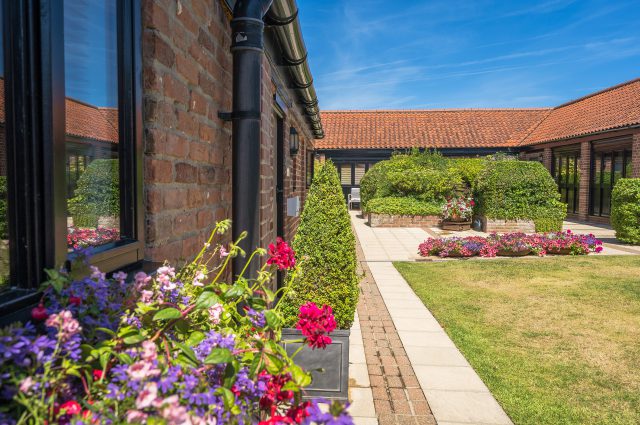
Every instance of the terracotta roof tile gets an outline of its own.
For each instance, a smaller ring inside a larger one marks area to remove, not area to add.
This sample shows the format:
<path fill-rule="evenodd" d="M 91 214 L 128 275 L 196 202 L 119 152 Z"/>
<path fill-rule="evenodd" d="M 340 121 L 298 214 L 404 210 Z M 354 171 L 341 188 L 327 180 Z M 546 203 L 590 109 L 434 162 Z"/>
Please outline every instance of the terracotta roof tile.
<path fill-rule="evenodd" d="M 487 109 L 429 110 L 339 111 L 325 111 L 321 113 L 326 138 L 316 141 L 317 149 L 346 149 L 363 148 L 398 149 L 415 147 L 434 148 L 462 148 L 507 147 L 517 146 L 524 137 L 549 113 L 549 109 Z"/>
<path fill-rule="evenodd" d="M 640 78 L 597 92 L 554 108 L 544 120 L 522 141 L 523 146 L 564 139 L 640 124 Z"/>
<path fill-rule="evenodd" d="M 69 98 L 65 98 L 66 116 L 66 133 L 77 137 L 114 143 L 118 143 L 118 112 L 116 108 L 101 108 Z M 5 112 L 4 79 L 0 77 L 0 123 L 4 123 L 5 119 Z"/>

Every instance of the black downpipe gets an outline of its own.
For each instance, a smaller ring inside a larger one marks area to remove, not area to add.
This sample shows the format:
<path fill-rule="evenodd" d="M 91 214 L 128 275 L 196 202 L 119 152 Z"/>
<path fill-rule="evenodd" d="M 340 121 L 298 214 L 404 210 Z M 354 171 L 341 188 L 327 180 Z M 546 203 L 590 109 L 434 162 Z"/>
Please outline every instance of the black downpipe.
<path fill-rule="evenodd" d="M 237 274 L 242 271 L 252 251 L 260 246 L 260 225 L 259 221 L 260 187 L 261 95 L 261 70 L 264 47 L 263 42 L 264 24 L 263 19 L 273 0 L 238 0 L 235 5 L 232 22 L 232 41 L 231 50 L 233 57 L 232 163 L 232 234 L 235 241 L 244 230 L 249 234 L 239 245 L 248 253 L 246 257 L 235 257 L 233 265 L 233 273 Z M 248 268 L 248 276 L 254 277 L 259 265 L 255 263 Z"/>

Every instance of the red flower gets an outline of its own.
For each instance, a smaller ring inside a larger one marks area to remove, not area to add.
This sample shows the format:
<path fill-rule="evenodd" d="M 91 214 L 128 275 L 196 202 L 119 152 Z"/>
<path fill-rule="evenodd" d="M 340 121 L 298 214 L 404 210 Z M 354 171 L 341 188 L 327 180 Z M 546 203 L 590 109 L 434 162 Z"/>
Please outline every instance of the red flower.
<path fill-rule="evenodd" d="M 310 302 L 300 307 L 299 320 L 295 328 L 300 330 L 307 339 L 307 343 L 312 349 L 319 348 L 325 348 L 332 341 L 328 334 L 336 328 L 336 322 L 332 312 L 332 308 L 327 305 L 323 305 L 322 309 L 318 308 L 315 303 Z"/>
<path fill-rule="evenodd" d="M 296 424 L 300 424 L 303 420 L 309 416 L 308 408 L 311 404 L 311 402 L 307 401 L 291 407 L 287 413 L 287 417 L 291 418 Z"/>
<path fill-rule="evenodd" d="M 79 306 L 80 305 L 82 301 L 80 297 L 74 296 L 70 296 L 69 299 L 69 303 L 73 305 Z"/>
<path fill-rule="evenodd" d="M 82 410 L 80 404 L 74 400 L 66 402 L 60 406 L 60 411 L 64 414 L 72 416 L 81 413 Z"/>
<path fill-rule="evenodd" d="M 94 381 L 97 381 L 101 379 L 103 375 L 103 371 L 99 369 L 95 369 L 92 374 L 93 376 Z"/>
<path fill-rule="evenodd" d="M 267 420 L 259 422 L 259 425 L 285 425 L 292 424 L 294 423 L 292 419 L 288 417 L 275 415 L 277 416 L 273 416 Z"/>
<path fill-rule="evenodd" d="M 49 315 L 48 314 L 46 309 L 42 303 L 39 304 L 39 305 L 31 310 L 31 318 L 37 321 L 43 321 L 47 319 Z"/>
<path fill-rule="evenodd" d="M 267 260 L 267 264 L 271 265 L 276 264 L 279 270 L 288 270 L 292 269 L 295 265 L 295 253 L 291 247 L 281 238 L 277 236 L 276 244 L 269 244 L 269 254 L 270 258 Z"/>
<path fill-rule="evenodd" d="M 272 410 L 272 415 L 275 410 L 275 406 L 281 402 L 289 402 L 294 396 L 293 391 L 287 390 L 282 390 L 282 387 L 291 380 L 291 376 L 288 373 L 283 375 L 279 375 L 271 376 L 270 380 L 267 383 L 267 389 L 259 402 L 260 406 L 263 410 Z"/>

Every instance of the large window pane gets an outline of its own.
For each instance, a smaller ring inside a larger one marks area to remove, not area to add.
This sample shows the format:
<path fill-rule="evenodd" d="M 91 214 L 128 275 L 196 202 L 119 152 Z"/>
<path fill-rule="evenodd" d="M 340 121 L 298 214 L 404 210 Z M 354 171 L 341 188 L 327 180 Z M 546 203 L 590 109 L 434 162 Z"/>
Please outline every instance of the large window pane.
<path fill-rule="evenodd" d="M 64 37 L 66 108 L 66 156 L 69 248 L 103 245 L 118 239 L 120 232 L 120 207 L 119 159 L 117 32 L 117 0 L 64 0 Z"/>
<path fill-rule="evenodd" d="M 3 24 L 4 20 L 2 15 L 4 7 L 3 2 L 0 0 L 0 104 L 2 107 L 0 110 L 0 292 L 8 286 L 9 280 L 9 251 L 8 228 L 7 181 L 7 166 L 6 143 L 5 118 L 4 61 L 4 31 Z"/>
<path fill-rule="evenodd" d="M 632 153 L 631 151 L 625 151 L 626 156 L 624 157 L 626 158 L 625 165 L 625 177 L 630 179 L 633 175 Z"/>
<path fill-rule="evenodd" d="M 602 183 L 602 199 L 601 216 L 609 215 L 610 211 L 611 180 L 612 176 L 612 154 L 605 154 L 604 159 L 602 173 L 603 178 Z"/>
<path fill-rule="evenodd" d="M 343 164 L 340 166 L 340 170 L 341 184 L 344 185 L 350 185 L 352 184 L 352 180 L 351 171 L 352 167 L 351 164 Z"/>
<path fill-rule="evenodd" d="M 357 163 L 355 166 L 354 178 L 355 180 L 355 185 L 359 185 L 361 179 L 365 173 L 365 164 L 363 163 Z"/>

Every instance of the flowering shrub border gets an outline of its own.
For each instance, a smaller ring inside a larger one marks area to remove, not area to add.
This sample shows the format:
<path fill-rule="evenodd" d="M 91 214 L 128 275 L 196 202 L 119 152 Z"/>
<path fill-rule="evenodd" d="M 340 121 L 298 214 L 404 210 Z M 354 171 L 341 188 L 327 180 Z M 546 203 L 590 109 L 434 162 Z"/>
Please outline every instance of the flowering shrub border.
<path fill-rule="evenodd" d="M 244 269 L 233 283 L 226 283 L 221 279 L 232 257 L 246 254 L 235 243 L 212 246 L 212 239 L 228 230 L 230 221 L 219 222 L 194 261 L 179 271 L 165 263 L 153 277 L 140 272 L 130 284 L 125 273 L 116 273 L 109 279 L 98 269 L 87 264 L 87 276 L 73 280 L 66 272 L 48 271 L 50 279 L 43 294 L 42 302 L 32 310 L 32 322 L 15 324 L 0 331 L 0 424 L 113 424 L 136 423 L 176 425 L 225 424 L 351 424 L 352 420 L 341 403 L 320 400 L 303 401 L 302 396 L 312 377 L 293 362 L 297 352 L 289 356 L 280 342 L 283 317 L 276 300 L 288 287 L 272 292 L 269 287 L 275 269 L 296 273 L 294 251 L 281 239 L 269 247 L 268 259 L 255 277 L 244 277 Z M 328 335 L 336 326 L 331 307 L 309 303 L 300 308 L 298 326 L 305 338 L 291 342 L 302 342 L 317 350 L 332 342 Z M 260 248 L 250 255 L 249 262 L 268 253 Z"/>
<path fill-rule="evenodd" d="M 471 257 L 477 255 L 483 257 L 536 255 L 543 256 L 548 254 L 559 255 L 586 255 L 590 253 L 600 253 L 603 249 L 602 242 L 592 234 L 576 234 L 571 231 L 538 234 L 510 233 L 500 235 L 495 233 L 487 237 L 480 237 L 474 236 L 462 238 L 458 237 L 444 238 L 429 238 L 419 245 L 418 251 L 421 256 L 457 257 Z"/>
<path fill-rule="evenodd" d="M 120 236 L 119 229 L 115 228 L 100 227 L 94 228 L 82 228 L 73 226 L 75 227 L 69 227 L 67 231 L 67 245 L 69 249 L 76 250 L 92 246 L 97 246 L 112 242 L 119 240 Z"/>

